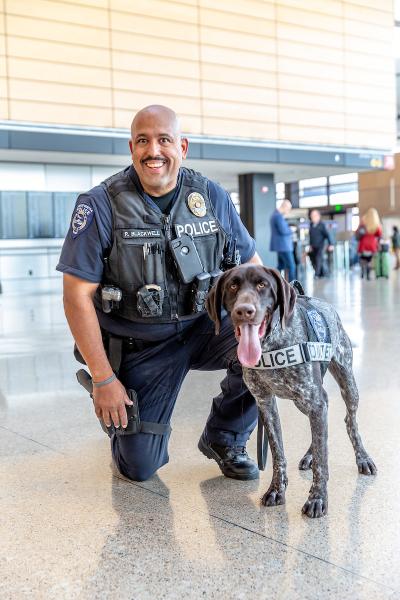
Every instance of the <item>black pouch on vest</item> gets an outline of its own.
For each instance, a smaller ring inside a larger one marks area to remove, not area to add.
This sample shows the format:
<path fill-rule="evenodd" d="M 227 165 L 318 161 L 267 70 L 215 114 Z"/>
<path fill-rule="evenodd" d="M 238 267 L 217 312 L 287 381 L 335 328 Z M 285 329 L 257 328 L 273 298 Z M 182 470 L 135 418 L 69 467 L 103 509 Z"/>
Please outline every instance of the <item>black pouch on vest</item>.
<path fill-rule="evenodd" d="M 149 284 L 144 286 L 137 291 L 137 307 L 138 311 L 142 317 L 147 318 L 151 317 L 162 316 L 163 309 L 164 293 L 163 289 L 159 286 L 155 284 Z"/>
<path fill-rule="evenodd" d="M 193 282 L 194 278 L 203 271 L 203 266 L 192 237 L 185 233 L 179 238 L 169 241 L 169 248 L 172 254 L 182 282 L 186 284 Z"/>

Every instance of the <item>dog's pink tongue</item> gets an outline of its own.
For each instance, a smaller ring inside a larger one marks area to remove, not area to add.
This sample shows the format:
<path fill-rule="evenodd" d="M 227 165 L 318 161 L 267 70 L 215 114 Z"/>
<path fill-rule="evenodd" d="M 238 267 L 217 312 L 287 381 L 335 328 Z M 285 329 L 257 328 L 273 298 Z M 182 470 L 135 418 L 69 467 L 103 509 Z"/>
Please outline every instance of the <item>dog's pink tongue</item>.
<path fill-rule="evenodd" d="M 254 367 L 259 361 L 261 357 L 261 349 L 260 340 L 258 335 L 259 325 L 243 324 L 239 326 L 241 335 L 240 336 L 237 352 L 239 360 L 243 366 L 250 367 Z"/>

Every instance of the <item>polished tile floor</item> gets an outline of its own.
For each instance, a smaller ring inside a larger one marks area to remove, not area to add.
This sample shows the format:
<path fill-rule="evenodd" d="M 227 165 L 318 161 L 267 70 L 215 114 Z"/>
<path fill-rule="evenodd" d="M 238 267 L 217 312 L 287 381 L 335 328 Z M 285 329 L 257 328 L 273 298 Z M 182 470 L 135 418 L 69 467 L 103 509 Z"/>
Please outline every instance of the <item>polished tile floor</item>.
<path fill-rule="evenodd" d="M 258 481 L 238 482 L 222 477 L 216 465 L 198 453 L 197 442 L 222 373 L 192 373 L 185 381 L 174 416 L 169 464 L 147 483 L 128 482 L 111 474 L 108 441 L 95 419 L 89 400 L 73 378 L 76 365 L 71 355 L 72 343 L 63 316 L 60 292 L 0 296 L 0 598 L 153 600 L 164 599 L 336 599 L 367 600 L 400 598 L 400 403 L 399 390 L 400 276 L 394 273 L 390 280 L 360 281 L 357 274 L 318 282 L 313 293 L 334 302 L 354 343 L 355 371 L 361 394 L 359 421 L 365 444 L 380 469 L 377 478 L 359 477 L 343 421 L 345 410 L 338 389 L 329 375 L 326 382 L 330 400 L 329 433 L 330 467 L 330 504 L 328 517 L 312 521 L 300 515 L 310 484 L 311 473 L 299 473 L 296 464 L 310 442 L 308 421 L 288 401 L 279 401 L 290 480 L 286 506 L 268 509 L 260 506 L 260 498 L 270 482 L 271 463 Z M 254 456 L 254 435 L 248 446 Z M 309 279 L 308 291 L 312 293 L 314 282 Z"/>

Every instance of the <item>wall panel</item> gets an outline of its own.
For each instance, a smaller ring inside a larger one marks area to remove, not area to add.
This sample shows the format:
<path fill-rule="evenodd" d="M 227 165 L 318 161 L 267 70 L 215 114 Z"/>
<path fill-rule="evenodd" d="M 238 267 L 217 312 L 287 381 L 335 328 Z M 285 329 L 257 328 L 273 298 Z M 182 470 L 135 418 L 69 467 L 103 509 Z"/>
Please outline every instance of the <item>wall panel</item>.
<path fill-rule="evenodd" d="M 258 87 L 239 84 L 234 84 L 220 83 L 208 81 L 203 81 L 202 86 L 202 94 L 204 98 L 229 101 L 234 101 L 242 99 L 246 99 L 249 105 L 254 104 L 263 104 L 277 106 L 277 95 L 278 93 L 276 89 Z"/>
<path fill-rule="evenodd" d="M 276 11 L 275 2 L 272 0 L 235 0 L 234 2 L 231 0 L 218 0 L 218 3 L 213 0 L 200 0 L 199 4 L 201 8 L 213 9 L 218 8 L 219 11 L 223 11 L 227 13 L 234 13 L 240 16 L 245 15 L 257 18 L 265 19 L 270 21 L 274 21 L 276 16 Z"/>
<path fill-rule="evenodd" d="M 108 17 L 106 8 L 89 7 L 82 4 L 78 6 L 74 4 L 66 2 L 56 2 L 49 0 L 7 0 L 7 14 L 33 17 L 39 20 L 47 20 L 79 24 L 85 26 L 89 26 L 92 22 L 97 27 L 108 28 Z"/>
<path fill-rule="evenodd" d="M 200 12 L 200 24 L 203 26 L 216 27 L 220 29 L 235 31 L 271 37 L 275 36 L 276 26 L 274 21 L 262 17 L 262 10 L 260 10 L 260 18 L 246 16 L 246 13 L 238 14 L 216 10 L 202 9 Z"/>
<path fill-rule="evenodd" d="M 113 127 L 111 108 L 98 108 L 72 105 L 68 106 L 55 104 L 55 103 L 14 100 L 10 104 L 9 117 L 11 120 L 24 121 L 30 121 L 44 123 L 56 123 L 86 125 L 104 127 Z"/>
<path fill-rule="evenodd" d="M 233 48 L 237 50 L 243 50 L 258 53 L 271 54 L 275 54 L 276 50 L 276 41 L 275 37 L 270 37 L 251 34 L 246 34 L 238 32 L 225 31 L 222 29 L 207 27 L 201 27 L 200 30 L 201 42 L 204 44 L 212 45 L 220 47 Z"/>
<path fill-rule="evenodd" d="M 184 24 L 197 24 L 197 8 L 195 5 L 185 4 L 168 0 L 147 0 L 143 2 L 128 0 L 112 0 L 112 9 L 136 15 L 144 16 L 153 15 L 162 15 L 163 19 L 180 22 Z"/>
<path fill-rule="evenodd" d="M 10 57 L 20 57 L 48 61 L 59 63 L 80 64 L 106 68 L 110 68 L 110 53 L 108 49 L 87 47 L 77 45 L 38 40 L 8 36 L 8 53 Z"/>
<path fill-rule="evenodd" d="M 167 103 L 181 114 L 183 126 L 188 133 L 310 143 L 359 145 L 368 148 L 390 148 L 395 140 L 395 94 L 394 61 L 392 57 L 393 9 L 391 0 L 350 0 L 154 0 L 38 0 L 0 0 L 0 117 L 25 121 L 127 128 L 135 111 L 150 103 Z"/>
<path fill-rule="evenodd" d="M 191 42 L 198 39 L 198 28 L 197 24 L 186 23 L 183 27 L 181 23 L 163 20 L 159 15 L 149 16 L 135 15 L 114 10 L 111 13 L 111 26 L 112 30 L 126 32 L 132 35 L 149 35 L 155 37 L 180 40 Z"/>
<path fill-rule="evenodd" d="M 111 89 L 111 70 L 107 69 L 60 63 L 44 61 L 39 61 L 22 58 L 11 58 L 8 60 L 10 72 L 13 76 L 13 79 L 20 79 L 36 81 L 46 81 L 50 83 L 70 84 L 77 86 L 90 86 Z"/>
<path fill-rule="evenodd" d="M 108 34 L 108 29 L 96 27 L 96 23 L 86 26 L 68 23 L 69 22 L 57 22 L 29 17 L 7 15 L 7 30 L 9 35 L 13 36 L 60 42 L 85 46 L 91 46 L 108 49 L 109 45 Z"/>
<path fill-rule="evenodd" d="M 137 54 L 147 54 L 157 56 L 170 57 L 179 59 L 183 57 L 187 60 L 199 61 L 199 49 L 197 41 L 191 42 L 161 38 L 155 36 L 143 35 L 138 34 L 134 36 L 126 32 L 112 31 L 111 42 L 113 50 L 122 51 Z"/>

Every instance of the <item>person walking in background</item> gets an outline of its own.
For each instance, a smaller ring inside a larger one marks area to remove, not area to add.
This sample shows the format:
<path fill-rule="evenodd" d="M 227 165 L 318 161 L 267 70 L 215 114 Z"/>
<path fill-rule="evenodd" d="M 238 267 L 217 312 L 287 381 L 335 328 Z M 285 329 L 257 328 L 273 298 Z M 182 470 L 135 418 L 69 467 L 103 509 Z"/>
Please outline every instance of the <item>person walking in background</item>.
<path fill-rule="evenodd" d="M 358 241 L 358 251 L 361 268 L 361 276 L 363 279 L 365 275 L 368 281 L 370 278 L 371 263 L 373 256 L 377 253 L 379 248 L 378 243 L 382 235 L 382 229 L 380 219 L 377 210 L 374 208 L 369 208 L 360 221 L 360 225 L 356 233 Z"/>
<path fill-rule="evenodd" d="M 326 226 L 322 221 L 320 212 L 316 209 L 312 209 L 309 214 L 310 222 L 310 227 L 309 231 L 310 243 L 311 248 L 309 254 L 312 265 L 313 266 L 316 278 L 320 278 L 324 277 L 323 262 L 323 255 L 326 241 L 328 244 L 328 252 L 332 252 L 334 247 L 332 238 Z"/>
<path fill-rule="evenodd" d="M 284 199 L 279 207 L 272 214 L 270 220 L 271 231 L 270 250 L 276 252 L 278 256 L 278 261 L 277 270 L 287 272 L 288 281 L 296 280 L 296 267 L 294 259 L 292 232 L 287 222 L 284 217 L 290 213 L 292 206 L 290 200 Z"/>
<path fill-rule="evenodd" d="M 400 235 L 399 230 L 397 226 L 393 226 L 393 233 L 391 237 L 392 241 L 392 248 L 395 255 L 396 261 L 394 269 L 396 270 L 400 269 Z"/>

